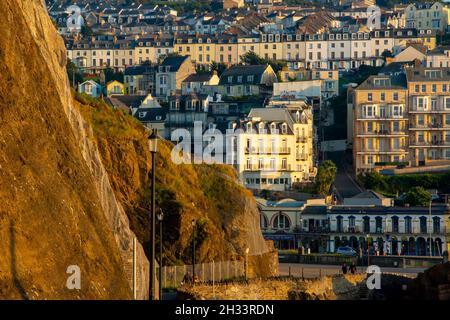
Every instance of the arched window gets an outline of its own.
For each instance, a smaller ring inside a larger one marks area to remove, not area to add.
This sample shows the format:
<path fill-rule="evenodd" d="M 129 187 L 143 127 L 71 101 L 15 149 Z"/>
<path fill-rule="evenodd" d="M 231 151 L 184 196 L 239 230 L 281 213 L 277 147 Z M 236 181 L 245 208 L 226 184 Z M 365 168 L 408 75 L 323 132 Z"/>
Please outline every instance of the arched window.
<path fill-rule="evenodd" d="M 247 132 L 251 132 L 252 130 L 252 123 L 250 122 L 249 121 L 246 125 Z"/>
<path fill-rule="evenodd" d="M 271 134 L 275 134 L 276 132 L 276 125 L 277 124 L 273 123 L 271 125 Z"/>
<path fill-rule="evenodd" d="M 349 227 L 354 229 L 355 225 L 355 217 L 353 216 L 349 216 Z"/>
<path fill-rule="evenodd" d="M 419 218 L 420 224 L 420 232 L 423 233 L 427 233 L 427 217 L 423 216 Z"/>
<path fill-rule="evenodd" d="M 440 233 L 440 229 L 441 221 L 440 217 L 433 217 L 433 233 L 438 234 Z"/>
<path fill-rule="evenodd" d="M 405 218 L 405 233 L 412 233 L 412 218 L 408 216 L 406 217 Z"/>
<path fill-rule="evenodd" d="M 342 216 L 338 216 L 336 217 L 337 221 L 337 230 L 335 231 L 339 232 L 343 232 L 343 218 Z"/>
<path fill-rule="evenodd" d="M 276 229 L 289 229 L 290 227 L 290 222 L 288 217 L 284 214 L 280 213 L 274 219 L 273 224 L 273 228 Z"/>
<path fill-rule="evenodd" d="M 368 233 L 370 233 L 370 217 L 366 216 L 364 217 L 363 218 L 363 232 Z"/>
<path fill-rule="evenodd" d="M 399 232 L 399 218 L 396 216 L 394 216 L 391 218 L 392 222 L 392 232 L 397 233 Z"/>
<path fill-rule="evenodd" d="M 266 216 L 264 215 L 266 214 L 261 213 L 260 216 L 260 225 L 261 229 L 265 230 L 266 229 L 268 228 L 268 220 Z"/>
<path fill-rule="evenodd" d="M 287 134 L 287 125 L 288 124 L 284 123 L 282 125 L 282 134 Z"/>
<path fill-rule="evenodd" d="M 378 216 L 376 218 L 375 216 L 376 228 L 376 233 L 383 233 L 383 228 L 382 224 L 383 220 L 382 217 Z"/>
<path fill-rule="evenodd" d="M 259 129 L 258 129 L 260 134 L 262 134 L 264 131 L 264 124 L 265 123 L 261 122 L 259 124 Z"/>

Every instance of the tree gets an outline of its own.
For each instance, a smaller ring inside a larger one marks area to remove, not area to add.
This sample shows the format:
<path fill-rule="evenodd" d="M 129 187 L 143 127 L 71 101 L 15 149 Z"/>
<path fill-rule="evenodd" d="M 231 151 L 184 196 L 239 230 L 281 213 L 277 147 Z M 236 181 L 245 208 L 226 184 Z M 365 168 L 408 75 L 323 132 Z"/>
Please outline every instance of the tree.
<path fill-rule="evenodd" d="M 336 165 L 330 160 L 326 160 L 319 167 L 316 179 L 316 184 L 317 190 L 320 195 L 325 197 L 331 194 L 331 187 L 335 179 L 337 171 Z"/>
<path fill-rule="evenodd" d="M 407 203 L 411 206 L 427 206 L 430 202 L 432 198 L 431 199 L 431 194 L 422 187 L 413 187 L 406 193 L 405 198 L 405 203 Z"/>
<path fill-rule="evenodd" d="M 241 56 L 241 61 L 246 64 L 251 65 L 263 65 L 268 64 L 271 66 L 275 73 L 277 73 L 282 70 L 283 67 L 287 65 L 285 61 L 273 60 L 263 58 L 259 56 L 254 52 L 250 51 L 245 53 L 245 54 Z"/>
<path fill-rule="evenodd" d="M 212 71 L 216 71 L 218 76 L 220 77 L 223 72 L 227 69 L 227 65 L 224 63 L 216 62 L 212 62 L 210 65 L 211 72 Z"/>
<path fill-rule="evenodd" d="M 68 60 L 66 66 L 67 73 L 69 80 L 70 84 L 72 87 L 77 85 L 78 83 L 82 83 L 84 79 L 83 80 L 83 76 L 75 64 L 69 59 Z"/>
<path fill-rule="evenodd" d="M 112 69 L 110 68 L 106 68 L 104 71 L 105 79 L 105 83 L 108 83 L 115 80 L 123 83 L 124 79 L 124 75 L 123 72 L 116 72 Z"/>

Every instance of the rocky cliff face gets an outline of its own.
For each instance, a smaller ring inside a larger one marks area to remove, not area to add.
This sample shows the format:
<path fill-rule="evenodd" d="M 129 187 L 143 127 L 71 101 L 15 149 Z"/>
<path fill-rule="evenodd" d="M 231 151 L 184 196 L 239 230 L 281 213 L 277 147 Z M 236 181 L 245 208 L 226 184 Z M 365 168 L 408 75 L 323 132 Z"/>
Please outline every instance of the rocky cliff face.
<path fill-rule="evenodd" d="M 136 298 L 146 298 L 148 278 L 148 263 L 141 243 L 148 244 L 148 179 L 150 158 L 146 148 L 146 133 L 142 126 L 130 117 L 101 106 L 74 105 L 65 69 L 66 61 L 65 47 L 52 24 L 40 0 L 1 0 L 0 4 L 3 26 L 0 38 L 0 221 L 0 298 L 35 299 L 132 299 L 132 267 L 133 243 L 136 238 Z M 189 261 L 192 236 L 191 219 L 197 220 L 196 240 L 198 261 L 223 260 L 242 257 L 247 247 L 251 255 L 268 252 L 260 231 L 256 204 L 247 190 L 237 184 L 235 174 L 231 168 L 222 166 L 175 166 L 170 160 L 170 145 L 164 143 L 158 158 L 157 195 L 158 206 L 166 213 L 164 236 L 165 263 L 181 263 Z M 77 265 L 81 272 L 81 290 L 70 290 L 66 287 L 68 266 Z"/>
<path fill-rule="evenodd" d="M 3 0 L 0 4 L 4 25 L 0 38 L 0 142 L 0 240 L 0 298 L 38 299 L 43 298 L 68 299 L 131 298 L 130 280 L 123 267 L 129 256 L 133 235 L 128 227 L 128 220 L 121 206 L 115 199 L 97 149 L 87 125 L 73 105 L 65 69 L 66 57 L 63 41 L 57 34 L 40 0 Z M 66 287 L 67 269 L 71 265 L 79 265 L 81 273 L 81 290 L 70 290 Z M 140 270 L 146 269 L 143 260 Z"/>

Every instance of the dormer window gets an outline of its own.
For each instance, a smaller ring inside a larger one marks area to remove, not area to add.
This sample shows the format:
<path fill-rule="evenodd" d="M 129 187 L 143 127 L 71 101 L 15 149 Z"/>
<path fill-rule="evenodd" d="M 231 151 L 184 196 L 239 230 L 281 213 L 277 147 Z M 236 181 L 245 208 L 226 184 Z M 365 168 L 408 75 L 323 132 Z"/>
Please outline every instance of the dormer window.
<path fill-rule="evenodd" d="M 232 76 L 228 76 L 228 83 L 232 83 L 232 81 L 233 77 Z"/>
<path fill-rule="evenodd" d="M 284 123 L 282 125 L 282 134 L 287 134 L 287 125 L 288 124 Z"/>
<path fill-rule="evenodd" d="M 247 133 L 248 132 L 252 132 L 252 122 L 251 124 L 250 122 L 246 124 Z"/>
<path fill-rule="evenodd" d="M 271 131 L 271 134 L 275 134 L 276 132 L 276 124 L 274 123 L 272 123 L 270 127 Z"/>
<path fill-rule="evenodd" d="M 260 123 L 259 124 L 259 132 L 260 134 L 264 133 L 264 123 L 262 122 Z"/>
<path fill-rule="evenodd" d="M 248 75 L 247 78 L 248 83 L 249 82 L 253 82 L 254 78 L 253 75 Z"/>

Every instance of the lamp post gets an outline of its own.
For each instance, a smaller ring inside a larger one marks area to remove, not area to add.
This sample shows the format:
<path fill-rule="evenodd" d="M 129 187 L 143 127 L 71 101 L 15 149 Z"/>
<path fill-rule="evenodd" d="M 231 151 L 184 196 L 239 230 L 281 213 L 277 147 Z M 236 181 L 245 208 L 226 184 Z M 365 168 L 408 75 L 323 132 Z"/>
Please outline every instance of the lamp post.
<path fill-rule="evenodd" d="M 195 247 L 196 229 L 196 223 L 195 219 L 192 219 L 193 234 L 192 245 L 192 276 L 193 284 L 195 284 Z"/>
<path fill-rule="evenodd" d="M 155 281 L 156 277 L 155 272 L 155 213 L 155 174 L 157 147 L 158 136 L 157 135 L 157 131 L 153 128 L 152 132 L 148 138 L 149 148 L 152 155 L 152 170 L 151 181 L 152 179 L 151 188 L 151 209 L 149 225 L 150 227 L 150 241 L 151 245 L 150 249 L 151 254 L 150 261 L 150 273 L 149 280 L 150 278 L 149 289 L 149 300 L 155 300 Z"/>
<path fill-rule="evenodd" d="M 248 260 L 249 248 L 247 247 L 245 251 L 245 259 L 244 263 L 245 263 L 244 269 L 245 275 L 245 279 L 247 282 L 248 276 Z"/>
<path fill-rule="evenodd" d="M 160 231 L 159 240 L 160 244 L 159 247 L 160 251 L 159 268 L 159 299 L 162 300 L 162 265 L 163 259 L 162 261 L 163 256 L 162 253 L 162 249 L 163 229 L 162 229 L 164 213 L 163 213 L 162 209 L 160 209 L 160 213 L 158 215 L 159 227 Z"/>
<path fill-rule="evenodd" d="M 369 234 L 366 235 L 367 242 L 366 240 L 367 244 L 367 261 L 369 267 L 370 265 L 370 253 L 369 238 Z"/>
<path fill-rule="evenodd" d="M 430 200 L 429 205 L 429 239 L 429 252 L 430 258 L 432 255 L 432 229 L 433 225 L 432 220 L 432 200 Z"/>

